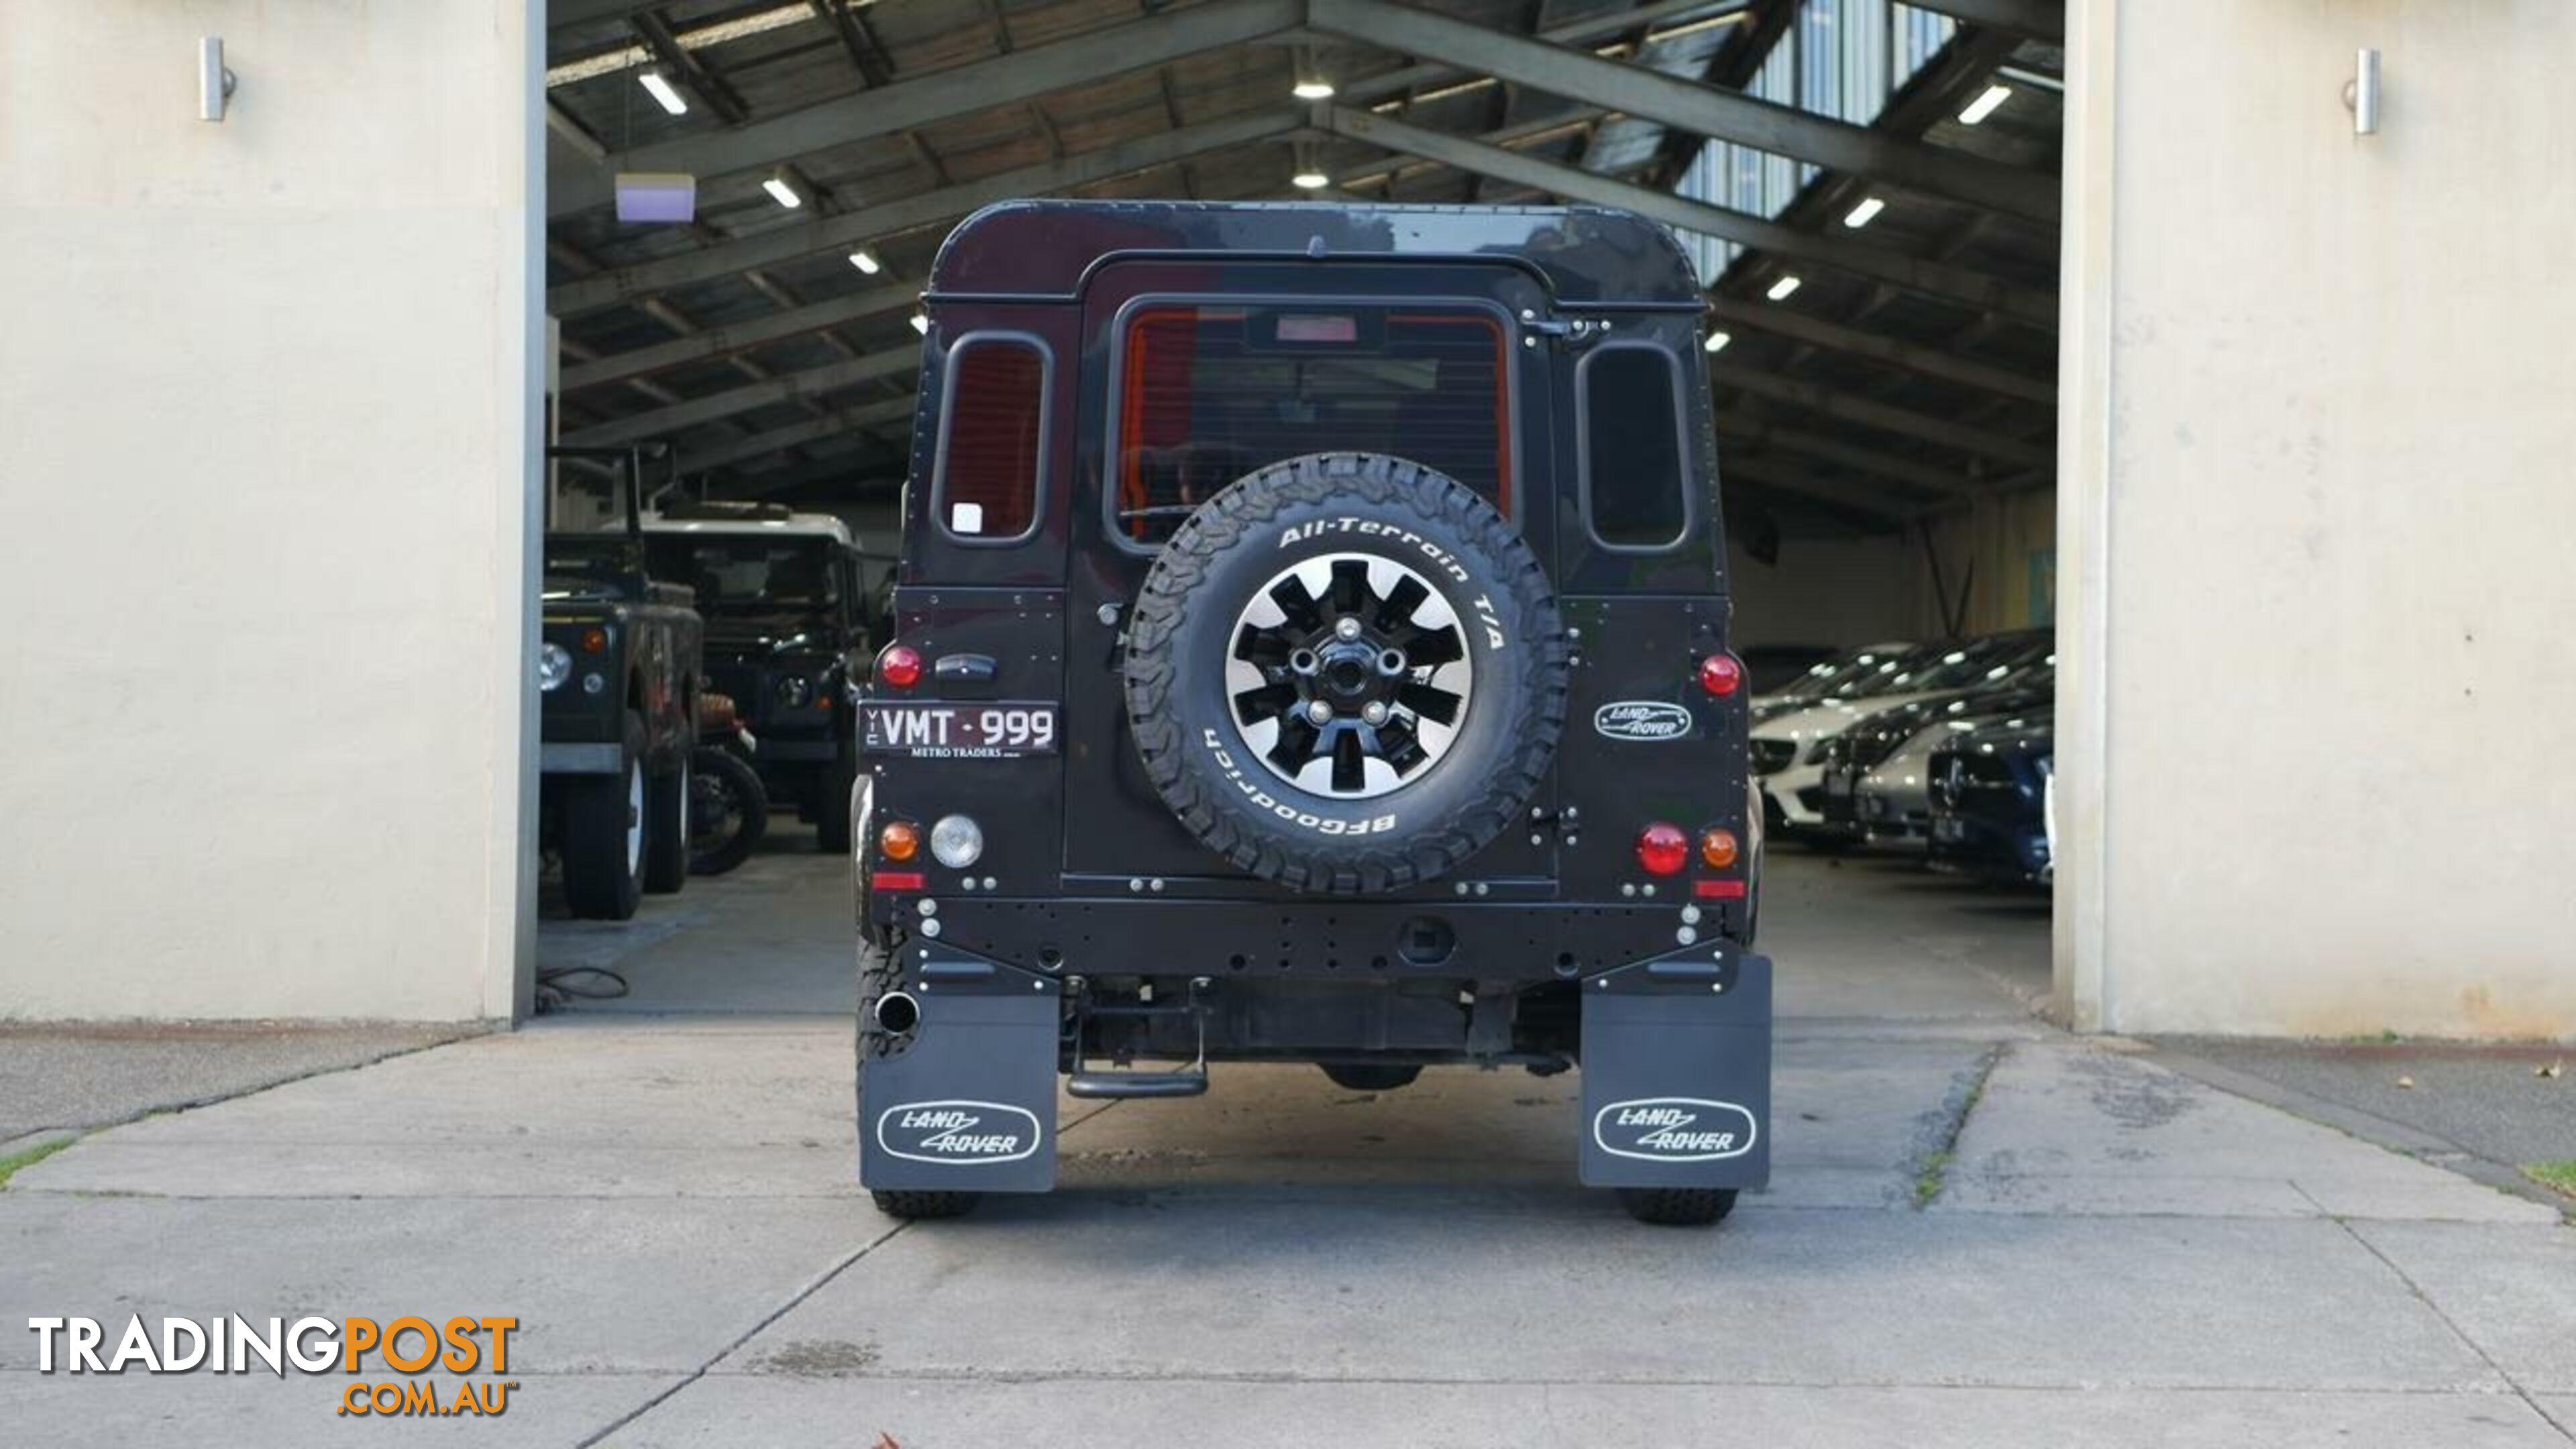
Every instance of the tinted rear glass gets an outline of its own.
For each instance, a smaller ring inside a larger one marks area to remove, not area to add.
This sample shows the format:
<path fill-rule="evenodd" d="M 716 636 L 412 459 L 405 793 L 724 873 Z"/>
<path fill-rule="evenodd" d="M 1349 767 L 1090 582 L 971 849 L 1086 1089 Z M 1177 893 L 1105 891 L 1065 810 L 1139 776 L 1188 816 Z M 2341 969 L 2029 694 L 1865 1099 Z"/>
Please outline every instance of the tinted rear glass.
<path fill-rule="evenodd" d="M 1586 494 L 1594 534 L 1605 543 L 1621 548 L 1659 548 L 1678 542 L 1686 528 L 1688 512 L 1682 454 L 1675 358 L 1661 349 L 1643 346 L 1613 346 L 1599 349 L 1582 363 Z"/>
<path fill-rule="evenodd" d="M 1510 510 L 1505 329 L 1497 316 L 1475 309 L 1298 304 L 1259 308 L 1170 304 L 1140 308 L 1126 320 L 1115 479 L 1110 501 L 1115 531 L 1138 543 L 1159 544 L 1201 503 L 1246 473 L 1283 459 L 1320 451 L 1359 451 L 1400 456 L 1442 471 Z"/>

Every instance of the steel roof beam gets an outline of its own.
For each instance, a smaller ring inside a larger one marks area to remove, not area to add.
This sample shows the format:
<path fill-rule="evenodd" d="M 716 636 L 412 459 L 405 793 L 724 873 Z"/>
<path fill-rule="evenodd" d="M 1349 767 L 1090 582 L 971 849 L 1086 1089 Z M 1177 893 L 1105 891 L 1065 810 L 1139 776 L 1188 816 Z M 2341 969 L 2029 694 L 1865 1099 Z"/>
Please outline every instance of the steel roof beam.
<path fill-rule="evenodd" d="M 1719 442 L 1719 473 L 1722 480 L 1730 471 L 1733 447 L 1746 443 L 1803 456 L 1929 491 L 1971 498 L 1991 492 L 1993 487 L 1962 471 L 1857 446 L 1842 439 L 1787 426 L 1738 408 L 1720 414 L 1715 421 Z"/>
<path fill-rule="evenodd" d="M 681 448 L 680 465 L 683 471 L 700 472 L 725 467 L 841 435 L 861 433 L 868 428 L 907 418 L 914 411 L 915 399 L 907 396 L 867 404 L 833 409 L 816 418 L 698 448 Z"/>
<path fill-rule="evenodd" d="M 876 240 L 889 235 L 952 221 L 990 203 L 1087 185 L 1194 156 L 1275 137 L 1308 124 L 1302 107 L 1242 114 L 1084 152 L 965 183 L 755 232 L 710 246 L 626 266 L 552 288 L 547 292 L 548 311 L 559 317 L 576 316 L 677 286 Z"/>
<path fill-rule="evenodd" d="M 1779 304 L 1721 296 L 1709 298 L 1709 314 L 1736 327 L 1765 332 L 1838 353 L 1875 362 L 1926 377 L 2045 406 L 2056 406 L 2058 395 L 2055 382 L 1958 357 L 1948 351 L 1797 312 Z"/>
<path fill-rule="evenodd" d="M 1917 7 L 1951 15 L 1957 20 L 2060 43 L 2065 37 L 2065 0 L 1910 0 Z"/>
<path fill-rule="evenodd" d="M 1923 193 L 2053 224 L 2059 218 L 2058 178 L 1812 114 L 1711 86 L 1380 0 L 1308 0 L 1311 27 L 1377 48 L 1424 57 L 1660 123 Z"/>
<path fill-rule="evenodd" d="M 1729 389 L 1780 402 L 1836 419 L 1906 436 L 2026 468 L 2053 467 L 2053 450 L 2001 434 L 1838 391 L 1826 385 L 1789 380 L 1764 370 L 1714 363 L 1708 368 L 1713 383 L 1721 393 Z"/>
<path fill-rule="evenodd" d="M 1721 480 L 1729 473 L 1779 491 L 1831 504 L 1894 525 L 1901 525 L 1921 510 L 1920 505 L 1891 496 L 1873 487 L 1824 478 L 1773 460 L 1745 459 L 1721 465 Z"/>
<path fill-rule="evenodd" d="M 695 361 L 722 356 L 912 306 L 918 300 L 918 289 L 907 285 L 874 288 L 704 330 L 665 342 L 601 357 L 563 370 L 560 386 L 565 393 L 646 375 Z"/>
<path fill-rule="evenodd" d="M 558 218 L 610 202 L 615 171 L 689 172 L 701 179 L 782 163 L 807 154 L 1037 98 L 1054 91 L 1163 65 L 1177 59 L 1260 41 L 1296 27 L 1304 7 L 1300 0 L 1217 0 L 839 97 L 722 132 L 695 134 L 611 154 L 606 164 L 550 178 L 548 216 Z"/>
<path fill-rule="evenodd" d="M 1438 132 L 1349 107 L 1323 108 L 1324 125 L 1336 134 L 1576 200 L 1630 209 L 1667 225 L 1732 241 L 1776 256 L 1800 258 L 2048 329 L 2057 325 L 2058 305 L 2055 294 L 2023 288 L 1961 267 L 1925 260 L 1869 243 L 1809 231 L 1513 151 L 1479 139 Z"/>
<path fill-rule="evenodd" d="M 711 422 L 756 408 L 811 397 L 867 381 L 903 375 L 917 369 L 919 357 L 916 349 L 897 348 L 798 372 L 781 374 L 763 381 L 641 413 L 616 418 L 566 435 L 564 443 L 577 446 L 598 446 L 668 436 L 684 428 Z"/>

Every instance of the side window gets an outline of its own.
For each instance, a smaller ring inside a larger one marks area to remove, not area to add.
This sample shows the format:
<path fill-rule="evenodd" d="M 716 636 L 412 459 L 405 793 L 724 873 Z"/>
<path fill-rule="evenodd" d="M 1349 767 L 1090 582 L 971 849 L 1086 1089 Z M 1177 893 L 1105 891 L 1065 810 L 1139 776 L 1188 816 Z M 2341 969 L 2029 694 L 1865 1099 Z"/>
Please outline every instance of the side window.
<path fill-rule="evenodd" d="M 1041 493 L 1048 366 L 1046 354 L 1032 342 L 1018 338 L 968 335 L 949 354 L 933 508 L 941 527 L 962 541 L 1004 543 L 1027 537 L 1036 524 Z"/>
<path fill-rule="evenodd" d="M 1644 345 L 1605 345 L 1586 355 L 1581 365 L 1585 499 L 1590 529 L 1602 543 L 1614 548 L 1657 550 L 1680 542 L 1689 525 L 1688 481 L 1679 396 L 1680 370 L 1670 352 Z"/>

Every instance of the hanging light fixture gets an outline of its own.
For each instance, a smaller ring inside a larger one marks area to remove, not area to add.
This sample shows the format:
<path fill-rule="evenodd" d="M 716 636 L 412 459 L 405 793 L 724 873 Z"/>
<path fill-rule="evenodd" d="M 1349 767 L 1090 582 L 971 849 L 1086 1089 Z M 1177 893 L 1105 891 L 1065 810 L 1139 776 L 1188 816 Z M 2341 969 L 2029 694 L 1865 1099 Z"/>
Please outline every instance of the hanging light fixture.
<path fill-rule="evenodd" d="M 1320 166 L 1311 143 L 1298 142 L 1295 149 L 1295 167 L 1291 179 L 1293 186 L 1310 191 L 1323 189 L 1331 185 L 1331 179 Z"/>
<path fill-rule="evenodd" d="M 1295 49 L 1293 96 L 1301 100 L 1314 101 L 1329 99 L 1336 94 L 1336 87 L 1316 63 L 1312 48 L 1300 46 Z"/>

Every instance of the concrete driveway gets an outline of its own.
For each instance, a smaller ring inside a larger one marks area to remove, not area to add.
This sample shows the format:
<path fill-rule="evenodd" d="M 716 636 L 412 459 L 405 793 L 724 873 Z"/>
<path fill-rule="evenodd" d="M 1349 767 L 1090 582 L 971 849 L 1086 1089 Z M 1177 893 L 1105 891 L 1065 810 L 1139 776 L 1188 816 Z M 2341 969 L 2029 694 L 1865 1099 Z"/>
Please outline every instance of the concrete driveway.
<path fill-rule="evenodd" d="M 1714 1232 L 1644 1228 L 1572 1184 L 1573 1080 L 1443 1071 L 1398 1094 L 1348 1093 L 1305 1068 L 1221 1068 L 1210 1096 L 1180 1103 L 1064 1104 L 1065 1191 L 992 1203 L 968 1221 L 902 1226 L 877 1214 L 852 1182 L 848 1022 L 839 1016 L 569 1016 L 102 1132 L 19 1174 L 0 1202 L 0 1437 L 16 1443 L 321 1443 L 443 1433 L 451 1443 L 662 1445 L 1024 1445 L 1963 1444 L 2564 1445 L 2576 1420 L 2576 1238 L 2555 1211 L 2165 1071 L 2149 1052 L 2064 1037 L 2031 1021 L 2021 999 L 2042 984 L 2046 918 L 2031 905 L 1875 866 L 1782 861 L 1766 915 L 1785 974 L 1774 1185 Z M 341 1375 L 40 1376 L 27 1315 L 299 1315 L 516 1315 L 508 1414 L 475 1427 L 355 1424 L 338 1414 Z M 775 866 L 832 886 L 825 862 Z"/>

